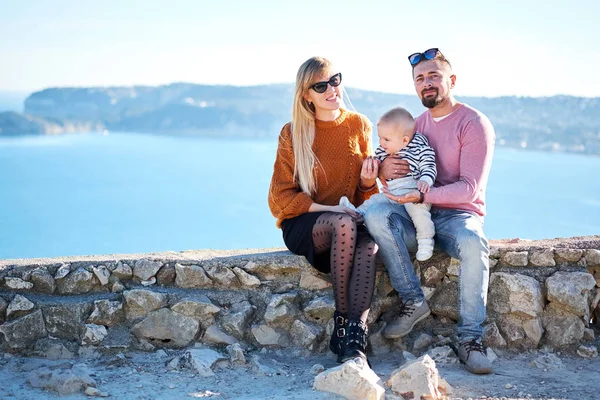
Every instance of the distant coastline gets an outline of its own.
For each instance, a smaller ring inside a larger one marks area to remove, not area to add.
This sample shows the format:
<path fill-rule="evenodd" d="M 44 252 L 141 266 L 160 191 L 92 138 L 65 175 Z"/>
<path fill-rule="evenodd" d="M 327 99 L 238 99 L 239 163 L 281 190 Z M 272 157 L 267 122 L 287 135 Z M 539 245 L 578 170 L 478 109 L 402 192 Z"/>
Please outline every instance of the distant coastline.
<path fill-rule="evenodd" d="M 51 88 L 29 94 L 20 108 L 15 104 L 25 96 L 18 92 L 0 92 L 0 110 L 8 110 L 0 112 L 0 137 L 31 135 L 52 135 L 68 133 L 114 131 L 150 133 L 183 136 L 246 138 L 265 138 L 277 136 L 283 124 L 289 120 L 293 85 L 284 84 L 241 87 L 175 83 L 162 86 L 67 88 Z M 477 108 L 487 115 L 495 126 L 498 146 L 600 155 L 600 99 L 569 96 L 535 97 L 462 97 L 458 99 Z M 415 115 L 420 114 L 424 109 L 415 95 L 384 93 L 347 88 L 353 107 L 374 121 L 391 106 L 402 105 Z"/>

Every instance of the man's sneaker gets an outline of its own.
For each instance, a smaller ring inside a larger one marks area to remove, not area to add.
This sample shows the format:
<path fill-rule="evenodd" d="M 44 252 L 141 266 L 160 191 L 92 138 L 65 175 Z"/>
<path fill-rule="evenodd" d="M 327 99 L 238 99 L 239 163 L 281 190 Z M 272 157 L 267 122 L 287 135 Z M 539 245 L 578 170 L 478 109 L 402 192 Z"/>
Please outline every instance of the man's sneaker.
<path fill-rule="evenodd" d="M 491 363 L 487 357 L 481 343 L 478 339 L 473 339 L 473 340 L 461 343 L 458 349 L 458 356 L 461 362 L 465 364 L 467 370 L 472 373 L 477 374 L 488 374 L 492 372 L 492 368 Z"/>
<path fill-rule="evenodd" d="M 421 305 L 415 306 L 413 301 L 408 301 L 402 304 L 399 314 L 399 317 L 384 328 L 383 336 L 389 339 L 396 339 L 404 336 L 408 334 L 418 322 L 424 319 L 430 314 L 430 310 L 426 301 L 423 301 Z"/>

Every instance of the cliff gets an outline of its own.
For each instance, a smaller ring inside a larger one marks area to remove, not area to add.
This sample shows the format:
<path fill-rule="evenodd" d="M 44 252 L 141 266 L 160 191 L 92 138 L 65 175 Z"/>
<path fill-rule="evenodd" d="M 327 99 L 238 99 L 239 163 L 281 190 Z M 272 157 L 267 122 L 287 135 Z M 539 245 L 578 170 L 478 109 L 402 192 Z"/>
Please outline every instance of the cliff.
<path fill-rule="evenodd" d="M 25 114 L 0 113 L 0 135 L 51 134 L 66 132 L 103 130 L 183 135 L 193 135 L 219 137 L 276 137 L 282 125 L 289 120 L 293 87 L 285 84 L 244 87 L 202 85 L 181 83 L 153 87 L 146 86 L 91 88 L 52 88 L 33 93 L 25 101 Z M 462 97 L 458 99 L 479 109 L 489 117 L 496 129 L 499 146 L 596 154 L 600 154 L 600 98 L 585 98 L 566 96 L 554 96 L 545 98 L 511 97 L 488 98 L 482 97 Z M 424 110 L 416 96 L 383 93 L 347 88 L 351 100 L 355 108 L 375 122 L 382 113 L 394 106 L 401 105 L 416 115 Z"/>

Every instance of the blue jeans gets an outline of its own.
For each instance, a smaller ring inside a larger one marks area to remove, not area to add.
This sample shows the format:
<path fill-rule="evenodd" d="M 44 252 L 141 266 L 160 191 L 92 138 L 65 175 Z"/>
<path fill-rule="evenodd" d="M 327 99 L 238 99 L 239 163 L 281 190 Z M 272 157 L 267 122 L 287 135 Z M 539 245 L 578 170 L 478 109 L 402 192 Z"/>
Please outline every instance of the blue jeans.
<path fill-rule="evenodd" d="M 488 243 L 483 231 L 483 219 L 476 214 L 461 210 L 436 208 L 434 205 L 430 213 L 436 229 L 435 244 L 452 257 L 460 260 L 458 301 L 459 313 L 458 333 L 461 342 L 481 338 L 483 334 L 483 325 L 486 315 L 486 306 L 489 276 L 489 252 Z M 410 300 L 418 302 L 424 300 L 419 278 L 415 272 L 409 252 L 417 249 L 416 231 L 403 205 L 381 203 L 369 208 L 365 216 L 365 224 L 369 232 L 379 246 L 378 254 L 383 260 L 388 271 L 392 286 L 396 289 L 404 302 Z"/>

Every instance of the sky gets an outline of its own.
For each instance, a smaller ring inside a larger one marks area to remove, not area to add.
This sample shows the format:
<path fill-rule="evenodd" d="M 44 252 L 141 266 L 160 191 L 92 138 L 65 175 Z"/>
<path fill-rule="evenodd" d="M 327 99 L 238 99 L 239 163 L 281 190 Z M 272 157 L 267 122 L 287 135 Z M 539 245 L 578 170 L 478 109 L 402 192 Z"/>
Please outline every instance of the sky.
<path fill-rule="evenodd" d="M 297 69 L 309 57 L 319 55 L 330 59 L 343 74 L 345 86 L 394 93 L 414 93 L 407 55 L 438 47 L 452 63 L 457 79 L 455 94 L 479 96 L 550 96 L 560 94 L 595 97 L 600 96 L 600 22 L 600 0 L 514 0 L 492 1 L 482 0 L 428 1 L 384 0 L 340 1 L 318 0 L 291 1 L 283 0 L 110 0 L 96 1 L 74 0 L 0 0 L 0 90 L 29 92 L 54 87 L 157 85 L 178 82 L 243 85 L 294 82 Z"/>

